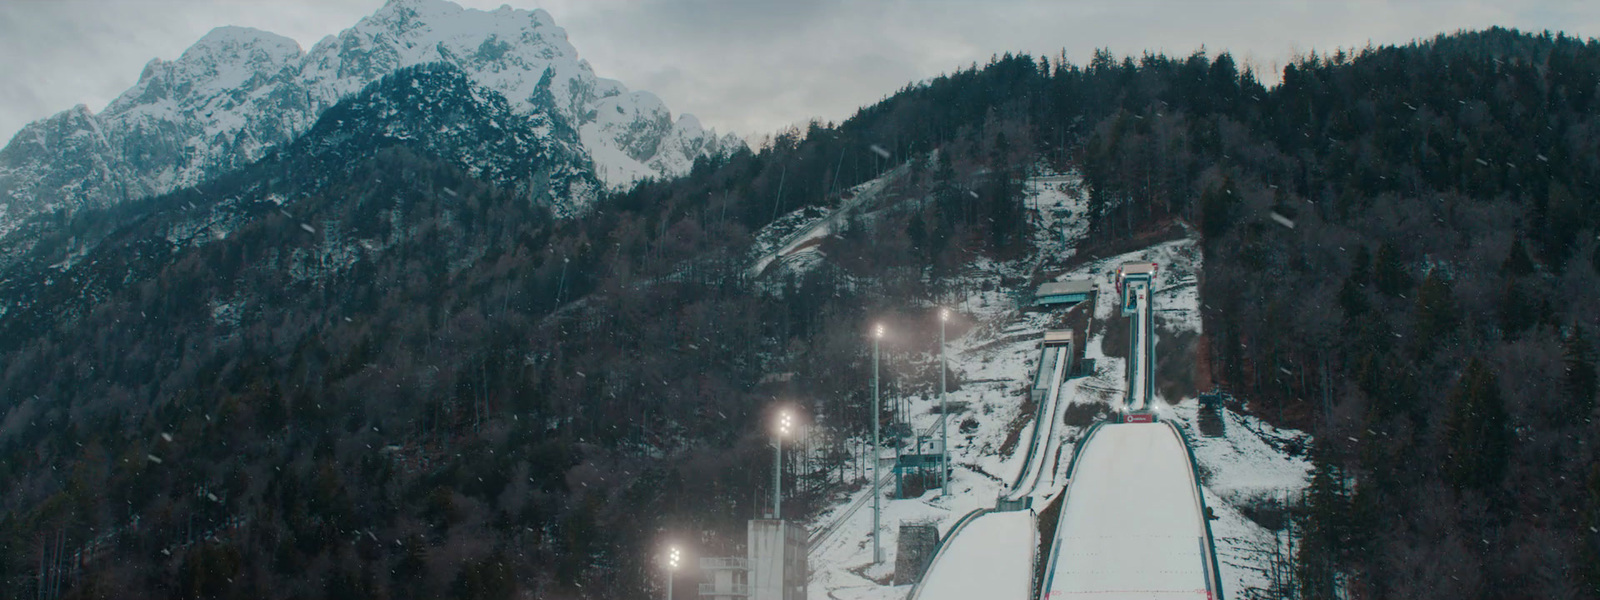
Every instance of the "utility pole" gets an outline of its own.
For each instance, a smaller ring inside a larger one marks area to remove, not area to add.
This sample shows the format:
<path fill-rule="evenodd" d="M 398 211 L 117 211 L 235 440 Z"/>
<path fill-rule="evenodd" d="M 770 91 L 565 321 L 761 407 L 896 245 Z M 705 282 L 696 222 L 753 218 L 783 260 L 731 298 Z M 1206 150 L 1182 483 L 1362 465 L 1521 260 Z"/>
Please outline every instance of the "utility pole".
<path fill-rule="evenodd" d="M 941 413 L 941 434 L 942 438 L 941 451 L 941 467 L 942 495 L 947 498 L 950 493 L 948 477 L 950 472 L 949 460 L 947 384 L 946 324 L 949 317 L 948 309 L 941 308 L 940 315 Z"/>
<path fill-rule="evenodd" d="M 873 409 L 871 417 L 873 425 L 872 476 L 871 488 L 874 500 L 873 521 L 873 564 L 881 562 L 882 558 L 880 539 L 881 499 L 879 469 L 880 456 L 879 381 L 879 368 L 880 344 L 884 329 L 880 323 L 876 326 L 873 347 L 874 352 L 873 373 Z"/>
<path fill-rule="evenodd" d="M 564 291 L 564 285 L 567 266 L 570 261 L 570 258 L 563 258 L 563 262 L 562 269 L 558 286 L 558 292 L 556 296 L 556 302 L 558 308 L 560 305 Z"/>

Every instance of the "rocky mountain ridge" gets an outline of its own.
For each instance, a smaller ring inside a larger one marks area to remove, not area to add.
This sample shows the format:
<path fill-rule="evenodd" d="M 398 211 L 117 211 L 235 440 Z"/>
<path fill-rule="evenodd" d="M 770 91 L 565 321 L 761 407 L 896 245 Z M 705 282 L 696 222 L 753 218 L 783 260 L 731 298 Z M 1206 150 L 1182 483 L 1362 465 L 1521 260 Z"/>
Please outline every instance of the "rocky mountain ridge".
<path fill-rule="evenodd" d="M 136 83 L 98 114 L 81 105 L 24 127 L 0 152 L 0 236 L 12 232 L 32 216 L 105 206 L 172 191 L 250 164 L 307 131 L 324 111 L 384 76 L 404 67 L 441 62 L 456 66 L 476 84 L 505 96 L 513 111 L 525 115 L 546 109 L 578 132 L 604 186 L 615 190 L 646 177 L 671 177 L 687 172 L 697 157 L 729 152 L 743 144 L 737 137 L 704 130 L 692 116 L 673 117 L 661 100 L 648 92 L 630 92 L 621 82 L 597 77 L 546 11 L 503 8 L 492 11 L 468 10 L 444 0 L 391 0 L 375 13 L 304 52 L 292 39 L 245 27 L 221 27 L 210 32 L 175 60 L 152 60 Z"/>

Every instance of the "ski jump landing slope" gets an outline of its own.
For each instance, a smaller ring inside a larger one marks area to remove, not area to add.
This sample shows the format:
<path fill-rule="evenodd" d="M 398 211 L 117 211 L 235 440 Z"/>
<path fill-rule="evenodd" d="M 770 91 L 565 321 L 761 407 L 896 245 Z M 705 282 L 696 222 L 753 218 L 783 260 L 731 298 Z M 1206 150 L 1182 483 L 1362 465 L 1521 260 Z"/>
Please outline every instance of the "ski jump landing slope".
<path fill-rule="evenodd" d="M 951 532 L 937 559 L 940 568 L 929 568 L 914 595 L 919 600 L 1027 600 L 1031 597 L 1033 557 L 1037 538 L 1034 516 L 1028 511 L 984 512 L 963 525 L 960 530 Z"/>
<path fill-rule="evenodd" d="M 1039 596 L 1046 600 L 1096 599 L 1101 600 L 1165 598 L 1220 598 L 1209 530 L 1189 451 L 1177 428 L 1167 423 L 1103 424 L 1084 447 L 1067 490 Z"/>

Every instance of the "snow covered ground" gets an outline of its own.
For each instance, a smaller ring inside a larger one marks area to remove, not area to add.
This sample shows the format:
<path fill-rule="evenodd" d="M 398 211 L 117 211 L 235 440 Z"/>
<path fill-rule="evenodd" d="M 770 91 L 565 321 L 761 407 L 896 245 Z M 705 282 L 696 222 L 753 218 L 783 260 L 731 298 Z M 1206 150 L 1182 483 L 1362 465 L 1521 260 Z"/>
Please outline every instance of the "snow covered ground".
<path fill-rule="evenodd" d="M 1298 431 L 1277 429 L 1251 416 L 1224 410 L 1225 437 L 1207 438 L 1195 436 L 1198 401 L 1187 401 L 1175 407 L 1173 411 L 1189 432 L 1196 459 L 1200 466 L 1207 506 L 1212 507 L 1218 519 L 1211 523 L 1225 592 L 1229 598 L 1265 597 L 1257 594 L 1268 589 L 1267 566 L 1268 556 L 1279 542 L 1280 535 L 1245 516 L 1243 509 L 1265 502 L 1281 502 L 1297 498 L 1309 484 L 1311 466 L 1304 456 L 1293 455 L 1287 448 L 1310 446 L 1310 435 Z"/>
<path fill-rule="evenodd" d="M 1047 174 L 1029 179 L 1025 188 L 1028 195 L 1026 202 L 1034 225 L 1033 230 L 1034 247 L 1041 249 L 1039 256 L 1040 262 L 1053 262 L 1065 260 L 1075 255 L 1078 243 L 1087 235 L 1089 223 L 1087 217 L 1088 195 L 1083 190 L 1082 177 L 1075 173 L 1061 174 Z"/>
<path fill-rule="evenodd" d="M 921 600 L 1026 599 L 1031 595 L 1032 561 L 1036 536 L 1034 515 L 1025 511 L 987 513 L 970 522 L 948 546 L 925 576 Z"/>
<path fill-rule="evenodd" d="M 1019 311 L 1010 289 L 972 285 L 972 292 L 952 306 L 973 325 L 963 337 L 950 339 L 950 365 L 964 383 L 948 397 L 953 406 L 951 421 L 952 493 L 946 498 L 936 487 L 916 499 L 883 499 L 881 563 L 872 563 L 871 506 L 866 488 L 856 492 L 812 523 L 813 531 L 835 522 L 856 501 L 869 500 L 810 552 L 811 577 L 807 593 L 812 600 L 903 599 L 912 586 L 891 586 L 900 523 L 936 524 L 942 539 L 964 514 L 990 507 L 1020 475 L 1036 424 L 1020 415 L 1039 355 L 1037 344 L 1050 323 L 1051 315 Z M 1274 533 L 1250 520 L 1240 508 L 1263 499 L 1295 495 L 1306 486 L 1308 464 L 1282 450 L 1307 441 L 1300 432 L 1274 430 L 1252 417 L 1228 413 L 1226 437 L 1211 439 L 1194 436 L 1195 399 L 1163 399 L 1163 412 L 1191 433 L 1206 500 L 1220 519 L 1211 522 L 1227 597 L 1244 597 L 1240 590 L 1265 587 L 1263 552 L 1274 545 Z M 1201 333 L 1197 280 L 1202 268 L 1199 244 L 1188 238 L 1085 263 L 1057 279 L 1091 278 L 1101 299 L 1115 298 L 1114 280 L 1105 274 L 1126 262 L 1156 262 L 1161 266 L 1154 281 L 1158 364 L 1163 360 L 1162 332 Z M 1087 199 L 1075 188 L 1079 178 L 1069 174 L 1034 178 L 1029 186 L 1037 254 L 1005 264 L 979 257 L 970 266 L 968 278 L 998 284 L 1001 277 L 1022 277 L 1072 256 L 1087 227 L 1082 217 Z M 1031 574 L 1010 574 L 1019 561 L 1030 564 L 1037 540 L 1014 521 L 1033 521 L 1031 511 L 989 514 L 972 521 L 948 546 L 941 563 L 968 567 L 946 573 L 937 566 L 926 577 L 922 598 L 946 593 L 943 581 L 975 572 L 991 574 L 1008 583 L 1013 575 L 1031 582 Z M 1105 404 L 1125 394 L 1125 360 L 1105 356 L 1105 343 L 1128 344 L 1126 339 L 1106 340 L 1099 325 L 1082 350 L 1097 365 L 1092 375 L 1066 380 L 1060 391 L 1061 409 L 1074 404 Z M 1064 490 L 1073 443 L 1082 433 L 1079 428 L 1059 424 L 1038 451 L 1045 462 L 1033 494 L 1033 507 L 1044 507 Z M 803 225 L 769 242 L 758 256 L 769 261 L 827 229 Z M 911 425 L 922 432 L 938 423 L 936 396 L 911 398 Z M 1000 455 L 1010 425 L 1020 417 L 1028 420 L 1011 455 Z M 1115 301 L 1102 300 L 1095 305 L 1096 320 L 1122 319 Z M 969 598 L 1015 597 L 991 584 Z M 970 418 L 974 426 L 964 431 L 959 426 Z M 811 214 L 808 225 L 826 221 Z M 884 472 L 893 459 L 885 452 Z"/>

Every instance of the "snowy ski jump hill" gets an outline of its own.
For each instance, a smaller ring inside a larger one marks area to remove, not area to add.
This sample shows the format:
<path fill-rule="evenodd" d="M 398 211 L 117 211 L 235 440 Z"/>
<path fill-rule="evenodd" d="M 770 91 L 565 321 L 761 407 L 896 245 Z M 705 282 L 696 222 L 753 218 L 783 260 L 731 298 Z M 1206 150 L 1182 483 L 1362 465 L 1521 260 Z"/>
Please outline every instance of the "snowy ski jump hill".
<path fill-rule="evenodd" d="M 1310 466 L 1298 450 L 1310 442 L 1306 433 L 1276 429 L 1248 415 L 1224 410 L 1225 437 L 1185 439 L 1199 407 L 1195 398 L 1164 398 L 1159 386 L 1151 392 L 1159 419 L 1155 424 L 1087 424 L 1069 417 L 1089 410 L 1110 413 L 1128 394 L 1127 359 L 1106 354 L 1105 348 L 1129 348 L 1126 333 L 1107 339 L 1104 327 L 1091 327 L 1080 352 L 1090 372 L 1070 373 L 1039 344 L 1045 331 L 1060 327 L 1051 313 L 1023 311 L 1000 281 L 1025 279 L 1038 270 L 1073 255 L 1086 232 L 1081 217 L 1088 201 L 1071 173 L 1031 178 L 1029 188 L 1035 255 L 1003 263 L 979 256 L 958 287 L 971 292 L 950 306 L 973 325 L 949 341 L 949 365 L 963 383 L 949 392 L 952 477 L 948 496 L 935 487 L 918 497 L 894 498 L 892 483 L 884 488 L 881 562 L 872 559 L 871 485 L 857 486 L 814 521 L 807 597 L 811 600 L 914 600 L 1051 598 L 1204 597 L 1208 589 L 1243 598 L 1270 586 L 1266 565 L 1285 534 L 1247 518 L 1251 507 L 1277 502 L 1306 488 Z M 1137 262 L 1160 264 L 1148 295 L 1157 363 L 1175 337 L 1201 334 L 1199 287 L 1202 255 L 1195 239 L 1182 239 L 1084 262 L 1056 279 L 1091 278 L 1097 290 L 1091 318 L 1099 324 L 1123 319 L 1113 272 L 1122 264 Z M 827 234 L 837 208 L 823 214 L 795 212 L 790 227 L 771 232 L 753 257 L 754 272 L 791 268 L 784 256 L 814 251 L 806 241 Z M 895 585 L 898 528 L 906 524 L 935 524 L 941 541 L 919 583 Z M 910 425 L 917 431 L 932 431 L 940 421 L 938 394 L 909 398 Z M 862 186 L 848 210 L 871 219 L 872 205 L 890 176 Z M 1089 576 L 1097 561 L 1137 571 L 1145 587 L 1121 588 L 1114 574 Z M 1064 494 L 1055 537 L 1041 540 L 1041 532 L 1051 530 L 1036 514 Z M 1052 384 L 1036 407 L 1023 402 L 1041 367 Z M 1204 544 L 1208 507 L 1215 555 Z"/>
<path fill-rule="evenodd" d="M 1204 499 L 1190 448 L 1178 427 L 1169 421 L 1138 423 L 1101 422 L 1092 426 L 1082 439 L 1080 454 L 1066 465 L 1065 499 L 1042 579 L 1035 582 L 1032 566 L 1039 562 L 1035 513 L 1017 511 L 1018 501 L 1058 487 L 1054 480 L 1042 481 L 1043 472 L 1058 473 L 1063 439 L 1056 432 L 1068 360 L 1064 349 L 1045 348 L 1037 369 L 1050 370 L 1049 391 L 1035 418 L 1035 435 L 1022 468 L 1004 503 L 1012 512 L 977 511 L 951 530 L 929 567 L 929 571 L 910 595 L 917 600 L 955 600 L 974 597 L 1029 598 L 1036 586 L 1043 599 L 1084 597 L 1105 598 L 1221 597 L 1221 583 Z M 1153 397 L 1153 369 L 1150 281 L 1145 274 L 1138 285 L 1118 285 L 1118 302 L 1134 308 L 1123 313 L 1135 319 L 1126 389 L 1135 391 L 1126 402 L 1112 397 L 1117 422 L 1126 410 L 1145 411 L 1155 417 L 1170 416 Z"/>

